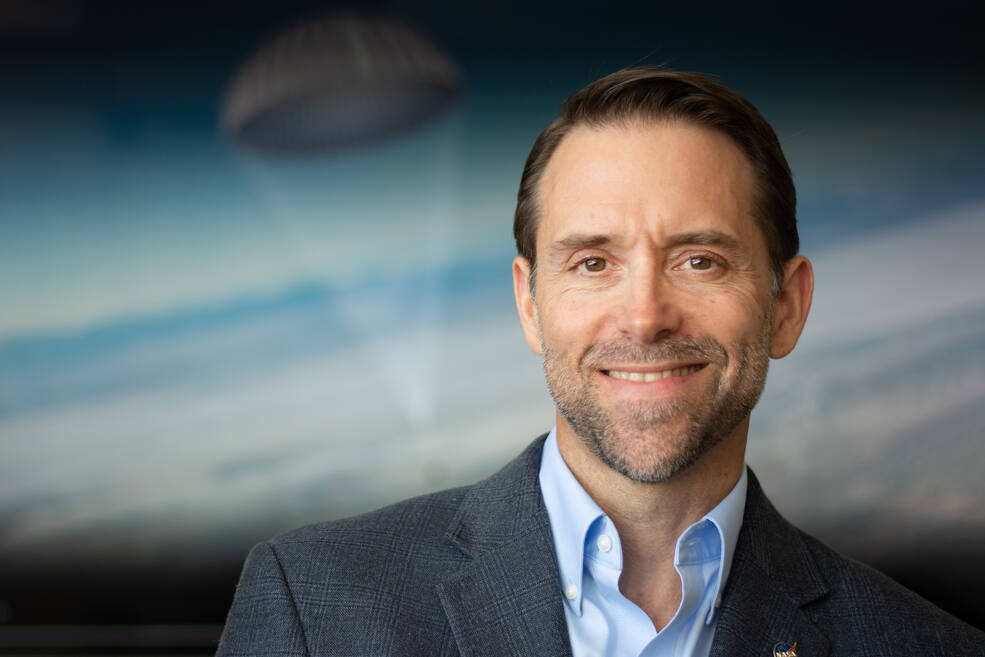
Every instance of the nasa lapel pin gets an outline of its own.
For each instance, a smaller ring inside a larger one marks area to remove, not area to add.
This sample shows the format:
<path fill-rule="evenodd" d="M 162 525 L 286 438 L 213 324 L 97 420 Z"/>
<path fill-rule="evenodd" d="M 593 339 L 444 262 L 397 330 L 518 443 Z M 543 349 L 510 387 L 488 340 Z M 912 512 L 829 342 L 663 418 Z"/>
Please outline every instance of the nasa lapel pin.
<path fill-rule="evenodd" d="M 797 645 L 795 641 L 792 645 L 785 642 L 777 642 L 773 648 L 773 657 L 797 657 L 796 649 Z"/>

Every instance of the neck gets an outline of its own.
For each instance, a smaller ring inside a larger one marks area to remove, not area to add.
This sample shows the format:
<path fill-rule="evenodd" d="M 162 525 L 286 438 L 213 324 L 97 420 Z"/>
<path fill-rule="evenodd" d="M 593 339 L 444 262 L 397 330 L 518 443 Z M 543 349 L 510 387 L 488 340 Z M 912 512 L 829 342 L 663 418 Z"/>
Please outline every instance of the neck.
<path fill-rule="evenodd" d="M 564 460 L 580 484 L 612 521 L 618 531 L 623 553 L 623 569 L 619 584 L 621 592 L 649 615 L 658 631 L 664 627 L 676 613 L 681 598 L 681 580 L 673 564 L 677 538 L 692 524 L 699 520 L 722 501 L 734 487 L 742 473 L 748 424 L 748 418 L 691 466 L 665 481 L 654 483 L 637 482 L 611 469 L 595 455 L 559 416 L 557 427 L 558 446 Z"/>

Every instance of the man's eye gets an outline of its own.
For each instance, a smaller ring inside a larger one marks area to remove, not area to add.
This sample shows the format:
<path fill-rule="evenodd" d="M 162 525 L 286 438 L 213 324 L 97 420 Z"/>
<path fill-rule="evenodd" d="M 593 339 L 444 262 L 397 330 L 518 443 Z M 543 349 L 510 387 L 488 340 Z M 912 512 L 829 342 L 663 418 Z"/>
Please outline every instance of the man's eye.
<path fill-rule="evenodd" d="M 700 257 L 695 257 L 689 258 L 688 263 L 693 270 L 707 270 L 712 268 L 715 263 L 710 258 L 698 256 Z"/>
<path fill-rule="evenodd" d="M 588 258 L 581 262 L 584 269 L 590 272 L 600 272 L 606 269 L 607 263 L 605 259 L 601 258 Z"/>

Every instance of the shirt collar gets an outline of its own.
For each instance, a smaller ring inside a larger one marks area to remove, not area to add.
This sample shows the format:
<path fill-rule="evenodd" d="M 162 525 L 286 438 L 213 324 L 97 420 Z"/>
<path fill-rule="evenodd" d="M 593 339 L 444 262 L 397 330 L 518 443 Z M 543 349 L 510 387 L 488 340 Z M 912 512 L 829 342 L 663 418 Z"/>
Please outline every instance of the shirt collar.
<path fill-rule="evenodd" d="M 591 525 L 605 514 L 577 481 L 562 458 L 557 443 L 555 426 L 549 434 L 544 446 L 539 476 L 540 485 L 551 527 L 561 579 L 562 592 L 576 614 L 581 615 L 583 563 L 586 537 Z"/>
<path fill-rule="evenodd" d="M 576 614 L 581 615 L 585 548 L 587 535 L 593 524 L 605 514 L 578 482 L 562 458 L 557 443 L 555 425 L 545 442 L 539 475 L 539 480 L 551 528 L 561 579 L 562 590 L 568 603 Z M 727 496 L 700 520 L 689 527 L 678 539 L 674 562 L 680 562 L 686 541 L 692 537 L 702 537 L 698 544 L 699 549 L 717 551 L 720 564 L 714 588 L 716 603 L 709 612 L 706 622 L 711 621 L 729 572 L 743 518 L 748 478 L 744 467 L 739 480 Z M 717 545 L 709 545 L 707 537 L 718 538 Z"/>
<path fill-rule="evenodd" d="M 714 588 L 715 602 L 707 617 L 706 622 L 710 622 L 720 603 L 722 593 L 730 571 L 737 541 L 743 520 L 748 481 L 746 468 L 743 467 L 738 481 L 731 491 L 718 505 L 708 512 L 698 524 L 702 522 L 711 522 L 717 527 L 721 542 L 721 549 L 720 566 Z"/>

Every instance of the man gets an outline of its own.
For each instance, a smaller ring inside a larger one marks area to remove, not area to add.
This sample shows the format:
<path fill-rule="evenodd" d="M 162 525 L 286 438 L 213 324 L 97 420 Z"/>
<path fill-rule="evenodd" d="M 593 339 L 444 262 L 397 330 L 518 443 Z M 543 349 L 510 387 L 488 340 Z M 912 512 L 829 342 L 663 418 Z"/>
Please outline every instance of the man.
<path fill-rule="evenodd" d="M 703 76 L 638 68 L 609 75 L 572 96 L 534 145 L 521 179 L 514 230 L 519 253 L 512 267 L 517 307 L 528 345 L 543 357 L 547 382 L 557 407 L 556 427 L 496 475 L 476 485 L 418 498 L 360 517 L 304 528 L 256 546 L 247 561 L 220 647 L 221 655 L 603 655 L 792 656 L 985 655 L 985 636 L 877 573 L 836 554 L 779 517 L 743 463 L 750 413 L 764 386 L 768 361 L 791 352 L 805 323 L 814 286 L 811 265 L 798 251 L 794 186 L 778 140 L 758 111 L 736 93 Z"/>

